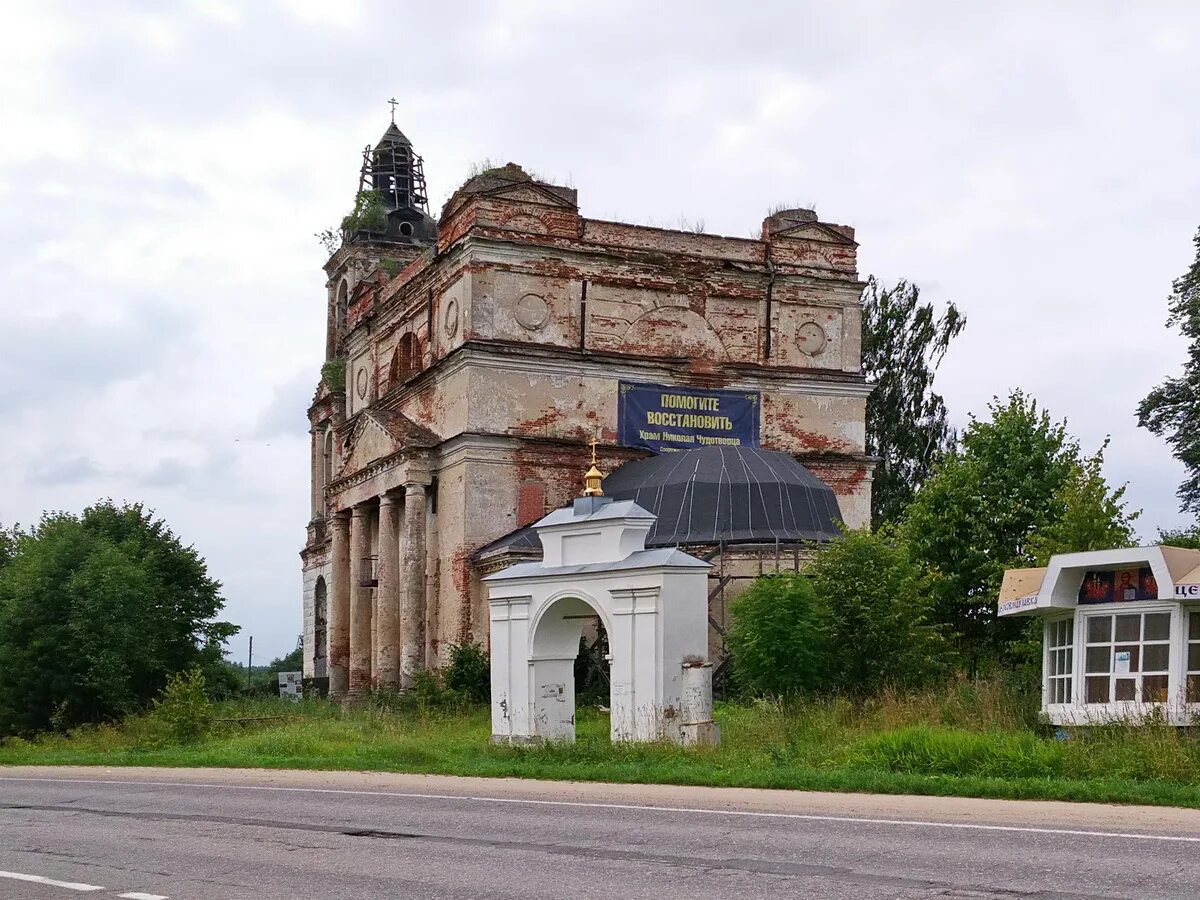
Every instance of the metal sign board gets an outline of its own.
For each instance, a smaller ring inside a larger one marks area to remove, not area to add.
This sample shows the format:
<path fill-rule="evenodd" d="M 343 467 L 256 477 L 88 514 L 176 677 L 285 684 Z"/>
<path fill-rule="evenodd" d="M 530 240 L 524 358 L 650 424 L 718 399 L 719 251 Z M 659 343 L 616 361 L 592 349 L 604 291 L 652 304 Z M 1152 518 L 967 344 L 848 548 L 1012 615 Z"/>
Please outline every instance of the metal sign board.
<path fill-rule="evenodd" d="M 646 448 L 657 453 L 695 449 L 711 446 L 734 446 L 759 447 L 761 395 L 757 392 L 695 389 L 666 385 L 623 382 L 619 383 L 618 408 L 618 441 L 622 446 Z"/>

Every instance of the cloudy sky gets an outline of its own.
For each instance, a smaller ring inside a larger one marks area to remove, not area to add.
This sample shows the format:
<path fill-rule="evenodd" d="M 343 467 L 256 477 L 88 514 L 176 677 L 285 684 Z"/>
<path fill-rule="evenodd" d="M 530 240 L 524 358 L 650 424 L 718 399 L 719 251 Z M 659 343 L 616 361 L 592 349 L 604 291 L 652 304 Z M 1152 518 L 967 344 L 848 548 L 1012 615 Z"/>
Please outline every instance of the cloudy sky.
<path fill-rule="evenodd" d="M 857 226 L 863 274 L 915 280 L 929 298 L 956 301 L 970 319 L 938 378 L 958 423 L 1015 385 L 1028 389 L 1092 449 L 1111 434 L 1107 472 L 1143 510 L 1142 534 L 1183 523 L 1173 494 L 1181 472 L 1159 440 L 1135 427 L 1136 401 L 1182 362 L 1183 343 L 1163 325 L 1170 282 L 1187 268 L 1200 215 L 1200 7 L 1197 3 L 637 3 L 633 2 L 377 3 L 324 0 L 24 3 L 0 0 L 0 422 L 0 523 L 31 522 L 46 508 L 77 509 L 101 496 L 145 500 L 208 559 L 228 598 L 227 616 L 245 627 L 230 649 L 241 659 L 251 633 L 260 659 L 290 651 L 300 630 L 298 553 L 308 512 L 306 411 L 323 353 L 323 254 L 313 234 L 339 221 L 354 196 L 360 149 L 383 132 L 392 95 L 399 100 L 398 122 L 424 156 L 435 212 L 474 160 L 513 160 L 577 187 L 584 215 L 669 226 L 702 219 L 710 231 L 749 237 L 771 204 L 814 205 L 823 219 Z"/>

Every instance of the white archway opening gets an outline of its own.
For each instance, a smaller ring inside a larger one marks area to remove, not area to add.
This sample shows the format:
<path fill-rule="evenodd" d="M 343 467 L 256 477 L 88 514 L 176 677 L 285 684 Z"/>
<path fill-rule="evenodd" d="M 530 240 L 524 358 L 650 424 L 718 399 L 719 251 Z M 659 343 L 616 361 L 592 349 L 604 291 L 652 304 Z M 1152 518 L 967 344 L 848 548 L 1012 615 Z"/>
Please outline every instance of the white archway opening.
<path fill-rule="evenodd" d="M 574 740 L 576 732 L 577 699 L 576 666 L 580 655 L 581 641 L 588 627 L 598 619 L 607 634 L 607 627 L 600 609 L 580 597 L 565 596 L 550 602 L 534 625 L 530 657 L 530 675 L 535 736 L 545 740 Z"/>

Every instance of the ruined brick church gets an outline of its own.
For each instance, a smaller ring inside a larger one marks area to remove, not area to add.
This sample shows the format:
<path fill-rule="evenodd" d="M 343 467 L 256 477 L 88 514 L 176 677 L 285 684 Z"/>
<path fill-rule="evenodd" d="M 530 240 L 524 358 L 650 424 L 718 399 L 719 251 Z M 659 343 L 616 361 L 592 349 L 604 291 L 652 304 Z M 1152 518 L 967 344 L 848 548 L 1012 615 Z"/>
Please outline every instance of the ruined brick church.
<path fill-rule="evenodd" d="M 861 293 L 853 228 L 819 221 L 810 209 L 785 209 L 765 218 L 759 239 L 727 237 L 584 218 L 574 188 L 539 181 L 514 163 L 473 175 L 449 198 L 436 221 L 428 212 L 423 162 L 394 121 L 377 144 L 364 150 L 359 199 L 327 264 L 327 357 L 309 414 L 312 440 L 311 516 L 302 553 L 305 675 L 327 679 L 333 696 L 380 687 L 408 687 L 419 670 L 442 666 L 453 643 L 488 640 L 488 607 L 479 579 L 500 567 L 541 552 L 527 525 L 577 496 L 594 448 L 600 469 L 640 498 L 658 499 L 663 520 L 676 502 L 671 472 L 622 477 L 671 451 L 715 458 L 714 481 L 730 480 L 731 490 L 714 489 L 716 516 L 740 515 L 763 497 L 784 499 L 731 531 L 662 536 L 714 561 L 710 615 L 714 653 L 720 652 L 726 584 L 769 570 L 792 567 L 841 520 L 853 527 L 869 522 L 871 463 L 864 450 L 867 385 L 861 371 Z M 824 493 L 832 510 L 815 532 L 771 523 L 779 509 Z M 687 465 L 691 483 L 703 468 Z"/>

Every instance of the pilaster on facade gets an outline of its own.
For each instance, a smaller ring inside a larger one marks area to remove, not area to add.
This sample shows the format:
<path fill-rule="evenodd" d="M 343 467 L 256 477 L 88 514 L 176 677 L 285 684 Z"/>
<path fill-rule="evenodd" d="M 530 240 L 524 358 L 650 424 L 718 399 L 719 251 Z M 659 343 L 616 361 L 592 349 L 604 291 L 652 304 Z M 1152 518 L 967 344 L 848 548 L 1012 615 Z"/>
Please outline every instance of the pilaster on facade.
<path fill-rule="evenodd" d="M 328 634 L 329 647 L 328 652 L 329 693 L 331 697 L 340 698 L 348 692 L 349 684 L 350 647 L 351 558 L 349 513 L 337 513 L 330 518 L 331 530 L 332 581 L 329 605 Z"/>
<path fill-rule="evenodd" d="M 352 695 L 362 694 L 371 687 L 373 652 L 372 621 L 372 576 L 370 568 L 370 509 L 364 504 L 358 504 L 351 509 L 350 530 L 350 557 L 351 571 L 350 584 L 349 673 L 348 691 Z"/>
<path fill-rule="evenodd" d="M 399 522 L 401 502 L 394 494 L 384 493 L 379 499 L 378 555 L 376 597 L 377 651 L 374 669 L 376 673 L 375 685 L 386 690 L 399 688 L 400 655 L 399 636 L 401 619 L 400 614 L 400 537 Z"/>
<path fill-rule="evenodd" d="M 400 619 L 401 642 L 399 668 L 400 687 L 409 690 L 413 685 L 416 674 L 425 669 L 425 646 L 426 552 L 425 541 L 427 484 L 420 482 L 408 482 L 404 489 L 403 530 L 401 568 L 403 591 L 401 596 Z"/>

